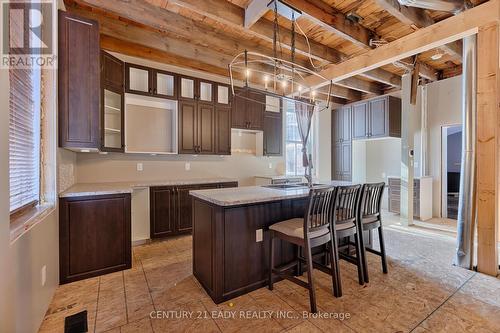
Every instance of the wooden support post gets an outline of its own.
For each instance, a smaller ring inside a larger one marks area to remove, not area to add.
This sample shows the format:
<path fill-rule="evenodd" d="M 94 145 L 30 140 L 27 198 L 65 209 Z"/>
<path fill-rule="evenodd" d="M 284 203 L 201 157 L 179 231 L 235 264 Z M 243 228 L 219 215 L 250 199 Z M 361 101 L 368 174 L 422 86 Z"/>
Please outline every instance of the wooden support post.
<path fill-rule="evenodd" d="M 494 276 L 498 275 L 498 230 L 500 204 L 499 189 L 499 163 L 500 133 L 499 129 L 500 123 L 499 105 L 500 99 L 499 82 L 500 78 L 499 61 L 499 26 L 496 22 L 479 29 L 477 41 L 477 53 L 478 57 L 477 66 L 477 142 L 476 150 L 477 154 L 477 266 L 478 271 Z"/>

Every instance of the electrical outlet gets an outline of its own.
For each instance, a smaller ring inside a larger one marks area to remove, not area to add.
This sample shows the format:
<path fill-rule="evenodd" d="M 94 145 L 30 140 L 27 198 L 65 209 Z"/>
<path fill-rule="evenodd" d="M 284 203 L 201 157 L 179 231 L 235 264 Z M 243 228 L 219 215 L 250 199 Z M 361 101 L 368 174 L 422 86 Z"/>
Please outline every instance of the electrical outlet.
<path fill-rule="evenodd" d="M 271 161 L 268 166 L 270 170 L 271 169 L 273 168 L 273 165 Z"/>
<path fill-rule="evenodd" d="M 262 242 L 263 240 L 263 229 L 257 229 L 256 232 L 256 242 Z"/>
<path fill-rule="evenodd" d="M 46 282 L 46 265 L 44 265 L 41 270 L 41 285 L 44 286 L 45 286 Z"/>
<path fill-rule="evenodd" d="M 242 137 L 242 132 L 240 129 L 238 132 L 238 136 L 241 137 Z"/>
<path fill-rule="evenodd" d="M 137 171 L 143 171 L 143 163 L 137 163 Z"/>
<path fill-rule="evenodd" d="M 188 171 L 191 169 L 190 164 L 191 163 L 187 162 L 185 164 L 185 170 Z"/>
<path fill-rule="evenodd" d="M 385 179 L 386 177 L 386 173 L 384 172 L 382 172 L 382 178 Z"/>

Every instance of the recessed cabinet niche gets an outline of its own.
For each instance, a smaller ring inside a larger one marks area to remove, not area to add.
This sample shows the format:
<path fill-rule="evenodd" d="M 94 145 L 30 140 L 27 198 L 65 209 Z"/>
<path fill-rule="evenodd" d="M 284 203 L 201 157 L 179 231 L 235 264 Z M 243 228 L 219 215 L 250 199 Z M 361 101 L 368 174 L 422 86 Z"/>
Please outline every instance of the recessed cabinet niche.
<path fill-rule="evenodd" d="M 101 92 L 101 122 L 103 125 L 101 129 L 101 151 L 109 151 L 124 152 L 124 96 L 123 89 L 124 63 L 115 57 L 106 52 L 101 51 L 101 83 L 102 87 Z"/>

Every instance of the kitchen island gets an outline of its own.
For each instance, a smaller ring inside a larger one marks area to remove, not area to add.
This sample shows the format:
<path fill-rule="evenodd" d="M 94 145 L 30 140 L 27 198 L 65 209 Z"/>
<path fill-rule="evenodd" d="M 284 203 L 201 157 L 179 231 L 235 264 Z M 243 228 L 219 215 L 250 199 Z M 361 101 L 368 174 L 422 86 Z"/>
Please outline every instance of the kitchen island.
<path fill-rule="evenodd" d="M 267 285 L 269 254 L 269 226 L 280 221 L 303 216 L 306 208 L 309 191 L 307 187 L 283 189 L 255 186 L 224 189 L 191 191 L 190 193 L 193 198 L 193 273 L 215 303 L 220 303 Z M 284 264 L 296 259 L 297 249 L 293 244 L 279 241 L 275 258 L 276 265 Z M 345 185 L 350 183 L 336 182 L 331 185 Z"/>

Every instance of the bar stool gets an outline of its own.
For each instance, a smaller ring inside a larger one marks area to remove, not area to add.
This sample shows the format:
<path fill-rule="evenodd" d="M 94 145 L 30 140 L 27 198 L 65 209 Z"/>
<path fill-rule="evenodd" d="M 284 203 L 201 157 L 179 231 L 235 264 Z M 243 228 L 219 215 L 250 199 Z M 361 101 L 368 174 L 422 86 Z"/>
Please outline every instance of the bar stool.
<path fill-rule="evenodd" d="M 270 251 L 269 274 L 268 288 L 273 291 L 273 277 L 276 275 L 291 281 L 309 290 L 310 304 L 311 312 L 316 314 L 317 310 L 315 292 L 313 278 L 313 267 L 320 269 L 332 275 L 332 286 L 336 285 L 336 275 L 334 273 L 337 268 L 332 264 L 330 268 L 319 264 L 313 263 L 312 254 L 312 248 L 330 243 L 330 261 L 333 262 L 334 256 L 333 251 L 335 248 L 332 243 L 331 222 L 331 214 L 336 191 L 334 187 L 328 188 L 315 188 L 310 190 L 308 205 L 304 218 L 295 218 L 273 224 L 269 227 L 270 231 Z M 275 239 L 277 238 L 288 242 L 303 248 L 305 254 L 305 258 L 298 256 L 297 260 L 277 268 L 274 267 Z M 306 262 L 308 282 L 305 282 L 295 277 L 290 270 L 295 267 L 299 268 L 301 261 Z"/>
<path fill-rule="evenodd" d="M 381 208 L 381 202 L 384 190 L 385 182 L 380 183 L 364 184 L 361 191 L 361 198 L 360 211 L 359 213 L 361 230 L 365 231 L 377 229 L 379 238 L 380 252 L 368 247 L 363 246 L 365 250 L 381 257 L 383 274 L 388 272 L 386 260 L 385 243 L 384 243 L 382 223 Z M 363 251 L 364 259 L 363 257 L 364 279 L 367 283 L 369 280 L 367 262 L 365 252 Z"/>
<path fill-rule="evenodd" d="M 331 266 L 336 268 L 336 277 L 334 280 L 338 283 L 334 287 L 334 295 L 338 297 L 342 296 L 342 287 L 339 266 L 339 257 L 357 266 L 359 284 L 364 285 L 363 258 L 363 247 L 361 241 L 362 236 L 360 232 L 358 215 L 359 209 L 361 185 L 354 185 L 352 186 L 343 186 L 337 187 L 335 202 L 335 212 L 332 219 L 333 231 L 334 259 Z M 353 256 L 348 253 L 342 253 L 338 251 L 338 239 L 354 237 L 354 243 L 357 255 Z"/>

